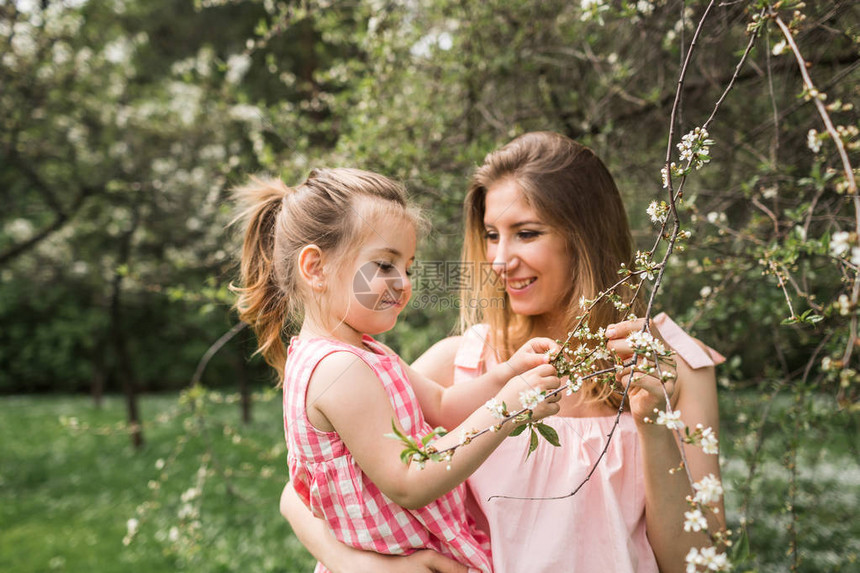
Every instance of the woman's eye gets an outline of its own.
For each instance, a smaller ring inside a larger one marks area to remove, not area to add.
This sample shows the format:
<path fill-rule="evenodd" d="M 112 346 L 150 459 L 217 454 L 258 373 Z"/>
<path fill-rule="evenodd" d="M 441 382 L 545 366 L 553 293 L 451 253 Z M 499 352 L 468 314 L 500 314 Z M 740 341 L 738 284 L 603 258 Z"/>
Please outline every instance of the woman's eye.
<path fill-rule="evenodd" d="M 498 240 L 498 233 L 494 231 L 485 231 L 484 236 L 486 240 L 493 241 Z"/>
<path fill-rule="evenodd" d="M 409 269 L 406 269 L 405 273 L 407 277 L 411 277 L 413 274 L 413 269 L 411 268 L 407 268 Z"/>
<path fill-rule="evenodd" d="M 531 239 L 540 236 L 541 233 L 537 231 L 523 230 L 518 233 L 518 236 L 522 239 Z"/>

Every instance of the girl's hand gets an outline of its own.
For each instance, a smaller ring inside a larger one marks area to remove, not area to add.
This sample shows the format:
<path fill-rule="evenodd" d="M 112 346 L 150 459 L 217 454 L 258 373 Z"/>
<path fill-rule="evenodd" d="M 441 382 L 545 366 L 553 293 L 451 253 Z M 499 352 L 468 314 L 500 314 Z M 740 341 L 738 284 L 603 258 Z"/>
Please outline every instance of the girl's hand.
<path fill-rule="evenodd" d="M 509 412 L 514 412 L 526 407 L 532 407 L 532 420 L 536 420 L 557 414 L 560 407 L 558 403 L 563 393 L 558 393 L 539 402 L 535 405 L 528 402 L 538 393 L 544 391 L 548 392 L 559 388 L 561 381 L 554 366 L 547 364 L 541 364 L 520 375 L 512 377 L 497 396 L 497 400 L 505 403 Z"/>
<path fill-rule="evenodd" d="M 560 347 L 554 340 L 542 337 L 538 337 L 529 340 L 515 352 L 513 356 L 502 365 L 508 368 L 507 378 L 517 375 L 522 374 L 538 366 L 549 362 L 549 358 L 548 354 L 557 352 Z"/>
<path fill-rule="evenodd" d="M 656 366 L 653 360 L 646 360 L 640 356 L 637 363 L 636 372 L 629 366 L 616 373 L 616 380 L 625 388 L 630 381 L 630 389 L 628 394 L 631 411 L 637 423 L 642 424 L 645 417 L 653 419 L 655 409 L 662 411 L 666 409 L 668 399 L 672 401 L 676 388 L 674 360 L 670 358 L 671 364 L 662 359 L 659 363 L 659 372 L 667 377 L 662 383 L 656 371 L 645 373 L 640 370 Z M 635 319 L 607 326 L 606 334 L 608 339 L 607 348 L 615 352 L 625 364 L 634 358 L 634 351 L 628 339 L 630 334 L 643 330 L 644 319 Z M 669 349 L 652 322 L 650 328 L 651 336 L 664 347 Z"/>

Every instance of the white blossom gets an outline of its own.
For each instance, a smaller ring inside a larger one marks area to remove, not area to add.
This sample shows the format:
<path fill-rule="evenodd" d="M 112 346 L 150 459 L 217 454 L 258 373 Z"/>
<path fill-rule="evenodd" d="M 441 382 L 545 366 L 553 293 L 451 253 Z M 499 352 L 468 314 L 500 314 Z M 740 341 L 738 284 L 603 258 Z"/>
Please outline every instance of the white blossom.
<path fill-rule="evenodd" d="M 139 520 L 136 518 L 129 518 L 126 523 L 127 527 L 127 535 L 133 536 L 137 531 L 139 527 Z"/>
<path fill-rule="evenodd" d="M 677 144 L 681 159 L 688 161 L 697 169 L 710 161 L 709 152 L 709 148 L 714 142 L 710 139 L 707 130 L 703 128 L 696 127 L 695 129 L 683 136 L 681 142 Z"/>
<path fill-rule="evenodd" d="M 669 412 L 659 411 L 657 417 L 656 424 L 660 425 L 664 425 L 671 430 L 680 430 L 684 428 L 684 423 L 680 418 L 681 414 L 680 410 L 675 410 Z"/>
<path fill-rule="evenodd" d="M 849 297 L 845 294 L 841 294 L 837 300 L 837 306 L 839 310 L 839 314 L 843 316 L 848 316 L 850 313 L 850 301 Z M 830 358 L 825 358 L 828 360 Z"/>
<path fill-rule="evenodd" d="M 634 331 L 627 337 L 627 341 L 634 350 L 647 356 L 654 354 L 660 356 L 664 356 L 669 354 L 662 342 L 654 337 L 650 333 L 643 331 Z"/>
<path fill-rule="evenodd" d="M 717 553 L 715 547 L 711 546 L 700 549 L 691 548 L 685 558 L 686 564 L 686 573 L 696 573 L 698 570 L 698 566 L 702 566 L 704 571 L 731 571 L 730 564 L 725 553 Z"/>
<path fill-rule="evenodd" d="M 700 444 L 705 454 L 715 455 L 719 453 L 718 446 L 718 439 L 713 431 L 712 427 L 703 428 L 701 433 Z M 701 424 L 697 427 L 701 428 Z"/>
<path fill-rule="evenodd" d="M 785 40 L 781 40 L 781 41 L 775 44 L 772 49 L 772 54 L 775 56 L 781 55 L 785 51 L 787 44 Z"/>
<path fill-rule="evenodd" d="M 807 136 L 807 145 L 809 149 L 813 151 L 813 153 L 817 153 L 820 151 L 822 144 L 818 132 L 814 129 L 809 129 Z"/>
<path fill-rule="evenodd" d="M 636 8 L 639 13 L 645 16 L 648 16 L 652 14 L 655 8 L 654 4 L 647 0 L 638 0 L 636 4 Z"/>
<path fill-rule="evenodd" d="M 544 392 L 536 389 L 529 389 L 519 393 L 520 402 L 524 409 L 533 409 L 546 398 Z"/>
<path fill-rule="evenodd" d="M 567 387 L 566 395 L 570 395 L 580 390 L 584 380 L 580 377 L 576 377 L 575 379 L 569 380 L 566 387 Z"/>
<path fill-rule="evenodd" d="M 693 501 L 704 504 L 717 503 L 723 494 L 723 489 L 720 480 L 711 473 L 692 485 L 696 492 Z"/>
<path fill-rule="evenodd" d="M 238 84 L 244 77 L 251 65 L 251 60 L 250 56 L 243 54 L 233 54 L 228 59 L 226 63 L 227 69 L 225 80 L 231 84 Z"/>
<path fill-rule="evenodd" d="M 646 211 L 653 223 L 665 223 L 668 217 L 669 209 L 665 201 L 658 202 L 656 201 L 652 201 Z"/>
<path fill-rule="evenodd" d="M 494 417 L 500 419 L 505 419 L 505 407 L 494 398 L 492 398 L 485 403 L 485 407 L 489 410 Z"/>
<path fill-rule="evenodd" d="M 840 257 L 848 253 L 851 248 L 851 236 L 850 232 L 840 231 L 835 233 L 834 233 L 830 240 L 830 251 L 832 256 L 836 257 Z"/>
<path fill-rule="evenodd" d="M 584 22 L 591 20 L 596 20 L 599 24 L 603 25 L 602 14 L 610 9 L 605 0 L 581 0 L 580 5 L 583 13 L 580 16 L 580 20 Z"/>
<path fill-rule="evenodd" d="M 685 520 L 684 525 L 684 530 L 688 532 L 692 531 L 697 532 L 707 528 L 707 522 L 702 512 L 697 508 L 695 509 L 684 513 Z"/>

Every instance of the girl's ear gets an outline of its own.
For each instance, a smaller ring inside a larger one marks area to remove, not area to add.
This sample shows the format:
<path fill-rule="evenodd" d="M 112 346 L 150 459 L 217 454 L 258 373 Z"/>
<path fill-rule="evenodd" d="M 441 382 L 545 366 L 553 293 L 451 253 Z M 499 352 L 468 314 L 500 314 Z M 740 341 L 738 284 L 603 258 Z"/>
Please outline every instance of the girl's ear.
<path fill-rule="evenodd" d="M 315 292 L 322 292 L 325 288 L 325 278 L 323 254 L 322 250 L 315 244 L 311 244 L 304 247 L 300 252 L 298 258 L 298 267 L 301 278 L 310 289 Z"/>

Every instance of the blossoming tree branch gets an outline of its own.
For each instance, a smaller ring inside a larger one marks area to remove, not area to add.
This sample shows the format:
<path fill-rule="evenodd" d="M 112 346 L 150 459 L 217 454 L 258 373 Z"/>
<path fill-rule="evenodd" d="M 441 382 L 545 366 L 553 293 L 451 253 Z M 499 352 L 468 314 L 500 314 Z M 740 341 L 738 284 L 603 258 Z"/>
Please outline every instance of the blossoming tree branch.
<path fill-rule="evenodd" d="M 860 290 L 857 272 L 860 267 L 860 203 L 853 169 L 846 148 L 857 150 L 856 127 L 835 126 L 828 112 L 845 108 L 841 102 L 826 107 L 826 94 L 816 88 L 794 36 L 804 19 L 802 2 L 762 2 L 747 27 L 749 39 L 732 77 L 704 124 L 687 133 L 673 146 L 683 86 L 690 61 L 716 1 L 711 0 L 702 14 L 682 63 L 670 119 L 665 162 L 660 171 L 665 199 L 651 202 L 646 214 L 660 228 L 651 250 L 636 252 L 633 268 L 619 268 L 619 281 L 592 299 L 580 299 L 581 317 L 550 361 L 568 382 L 554 391 L 527 390 L 521 393 L 519 408 L 492 399 L 485 405 L 499 421 L 492 427 L 462 433 L 459 445 L 436 450 L 432 440 L 446 431 L 438 428 L 418 442 L 395 429 L 394 437 L 403 441 L 402 461 L 422 465 L 430 461 L 453 463 L 455 452 L 486 432 L 498 431 L 505 423 L 519 424 L 510 436 L 530 431 L 528 454 L 536 449 L 541 435 L 554 446 L 560 446 L 556 432 L 546 424 L 531 421 L 532 411 L 541 401 L 562 391 L 569 395 L 580 390 L 585 383 L 616 385 L 616 373 L 629 368 L 631 375 L 623 388 L 615 388 L 622 396 L 615 423 L 602 452 L 588 474 L 566 497 L 576 494 L 588 480 L 608 450 L 634 376 L 653 375 L 661 381 L 666 402 L 665 411 L 655 411 L 656 418 L 647 420 L 677 434 L 682 466 L 671 471 L 686 470 L 685 444 L 701 448 L 707 454 L 718 455 L 718 440 L 712 427 L 685 428 L 678 410 L 673 410 L 665 384 L 675 378 L 673 353 L 649 331 L 653 308 L 669 259 L 692 235 L 682 227 L 683 188 L 690 174 L 711 162 L 710 149 L 716 143 L 707 131 L 734 84 L 751 51 L 767 26 L 774 26 L 784 38 L 772 49 L 776 55 L 788 46 L 797 61 L 802 78 L 801 97 L 814 103 L 826 131 L 809 130 L 809 148 L 817 154 L 826 140 L 837 148 L 843 175 L 835 184 L 838 191 L 851 199 L 856 216 L 853 231 L 839 231 L 831 238 L 831 253 L 845 269 L 848 294 L 841 294 L 836 303 L 840 309 L 856 309 Z M 711 474 L 695 482 L 687 469 L 687 475 L 693 495 L 688 497 L 689 511 L 684 513 L 684 531 L 707 531 L 712 545 L 692 549 L 686 557 L 686 571 L 730 571 L 732 565 L 725 548 L 732 547 L 731 531 L 710 531 L 706 514 L 716 511 L 724 491 L 719 479 Z M 653 281 L 647 302 L 643 330 L 631 333 L 627 339 L 634 357 L 625 363 L 608 348 L 605 329 L 590 330 L 587 317 L 596 304 L 607 299 L 629 319 L 637 318 L 631 311 L 631 301 L 640 296 L 645 282 Z M 766 269 L 774 274 L 785 295 L 790 314 L 785 323 L 801 322 L 814 323 L 821 317 L 809 312 L 797 316 L 788 293 L 788 269 L 771 261 L 765 261 Z M 853 314 L 843 356 L 823 359 L 824 369 L 841 369 L 852 377 L 854 371 L 848 368 L 857 337 L 857 314 Z M 589 0 L 584 17 L 599 18 L 611 8 L 601 1 Z M 784 22 L 782 11 L 793 8 L 789 23 Z M 673 148 L 677 149 L 679 161 L 673 161 Z M 601 367 L 607 360 L 614 364 L 610 368 Z M 621 9 L 629 9 L 627 1 Z"/>

